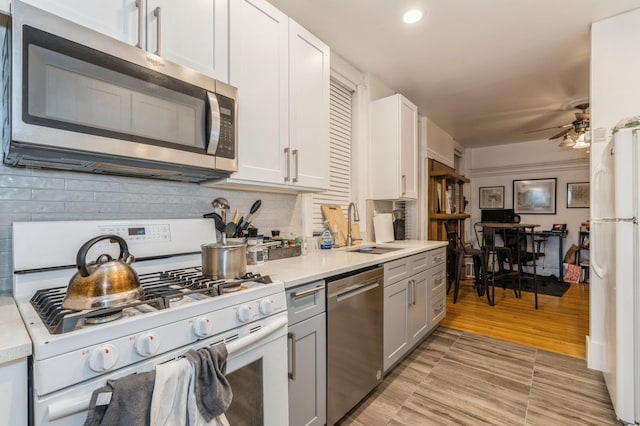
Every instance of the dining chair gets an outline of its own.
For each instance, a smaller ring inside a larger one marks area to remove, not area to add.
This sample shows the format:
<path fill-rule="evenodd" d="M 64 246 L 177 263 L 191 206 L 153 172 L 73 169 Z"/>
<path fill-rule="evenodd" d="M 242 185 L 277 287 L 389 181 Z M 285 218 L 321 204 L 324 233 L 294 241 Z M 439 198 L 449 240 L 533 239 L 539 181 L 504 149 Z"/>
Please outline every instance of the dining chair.
<path fill-rule="evenodd" d="M 486 273 L 487 269 L 486 258 L 486 254 L 484 250 L 474 248 L 469 245 L 463 244 L 455 225 L 448 222 L 444 224 L 448 242 L 448 268 L 447 295 L 453 286 L 453 304 L 457 302 L 459 292 L 461 273 L 464 263 L 465 256 L 470 256 L 473 258 L 474 272 L 474 287 L 479 297 L 486 293 L 489 303 L 492 304 L 489 293 L 487 290 L 487 280 Z"/>

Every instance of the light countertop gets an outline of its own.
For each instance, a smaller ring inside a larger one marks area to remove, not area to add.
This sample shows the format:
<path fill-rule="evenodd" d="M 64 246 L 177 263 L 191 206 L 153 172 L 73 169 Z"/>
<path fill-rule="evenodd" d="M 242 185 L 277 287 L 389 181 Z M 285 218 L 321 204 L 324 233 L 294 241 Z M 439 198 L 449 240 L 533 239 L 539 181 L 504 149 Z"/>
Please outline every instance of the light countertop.
<path fill-rule="evenodd" d="M 248 266 L 248 271 L 270 276 L 274 280 L 284 281 L 286 289 L 343 273 L 373 265 L 384 263 L 422 252 L 446 246 L 447 241 L 403 240 L 390 243 L 379 244 L 367 243 L 357 246 L 326 250 L 310 250 L 307 255 L 271 261 L 267 261 L 262 265 L 257 266 L 253 265 Z M 402 249 L 380 254 L 373 254 L 347 251 L 369 246 L 386 247 L 397 247 Z"/>
<path fill-rule="evenodd" d="M 381 244 L 366 244 L 345 248 L 325 250 L 310 250 L 307 255 L 265 262 L 259 266 L 249 266 L 248 271 L 271 276 L 273 280 L 284 281 L 286 289 L 354 270 L 398 259 L 422 252 L 446 246 L 447 242 L 437 241 L 407 240 Z M 0 365 L 31 355 L 32 348 L 30 339 L 13 298 L 10 294 L 0 294 Z M 401 249 L 381 254 L 370 254 L 347 250 L 356 250 L 360 247 L 374 246 L 381 247 L 396 247 Z"/>
<path fill-rule="evenodd" d="M 32 348 L 30 339 L 13 298 L 10 294 L 0 294 L 0 365 L 31 355 Z"/>

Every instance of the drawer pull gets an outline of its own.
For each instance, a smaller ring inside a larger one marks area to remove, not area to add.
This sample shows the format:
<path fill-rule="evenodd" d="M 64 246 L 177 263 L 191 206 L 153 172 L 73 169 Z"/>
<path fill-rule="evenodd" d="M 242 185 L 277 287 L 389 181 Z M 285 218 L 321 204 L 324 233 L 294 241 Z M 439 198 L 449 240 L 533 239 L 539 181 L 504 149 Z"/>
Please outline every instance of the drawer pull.
<path fill-rule="evenodd" d="M 443 304 L 441 302 L 434 310 L 435 313 L 437 314 L 441 312 L 442 312 L 443 308 Z"/>
<path fill-rule="evenodd" d="M 434 279 L 434 284 L 437 286 L 442 285 L 444 282 L 444 277 L 441 276 L 440 278 Z"/>
<path fill-rule="evenodd" d="M 432 260 L 434 263 L 438 262 L 442 262 L 444 260 L 444 256 L 442 255 L 437 255 L 432 258 Z"/>
<path fill-rule="evenodd" d="M 324 284 L 323 286 L 318 286 L 311 289 L 306 290 L 298 292 L 292 292 L 290 296 L 294 299 L 298 299 L 315 293 L 319 292 L 325 288 Z"/>

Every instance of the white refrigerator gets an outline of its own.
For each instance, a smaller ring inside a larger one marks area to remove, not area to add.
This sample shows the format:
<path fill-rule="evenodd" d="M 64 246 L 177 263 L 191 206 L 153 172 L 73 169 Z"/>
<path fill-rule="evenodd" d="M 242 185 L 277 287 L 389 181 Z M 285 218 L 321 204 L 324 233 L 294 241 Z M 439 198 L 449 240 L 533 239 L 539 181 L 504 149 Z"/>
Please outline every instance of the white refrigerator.
<path fill-rule="evenodd" d="M 601 162 L 593 172 L 592 185 L 594 204 L 591 209 L 591 269 L 603 286 L 604 298 L 604 337 L 603 374 L 618 418 L 625 423 L 632 424 L 640 422 L 640 229 L 640 216 L 640 128 L 619 130 L 603 152 Z"/>

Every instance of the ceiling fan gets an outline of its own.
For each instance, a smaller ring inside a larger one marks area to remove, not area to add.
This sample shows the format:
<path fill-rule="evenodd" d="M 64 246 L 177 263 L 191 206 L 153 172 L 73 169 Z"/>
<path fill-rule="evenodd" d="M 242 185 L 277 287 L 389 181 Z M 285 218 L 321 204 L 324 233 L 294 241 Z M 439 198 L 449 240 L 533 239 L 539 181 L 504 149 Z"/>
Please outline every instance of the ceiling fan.
<path fill-rule="evenodd" d="M 582 103 L 575 106 L 575 108 L 581 110 L 581 112 L 576 112 L 575 115 L 576 119 L 571 123 L 563 125 L 546 128 L 525 132 L 525 134 L 554 129 L 564 129 L 550 138 L 550 140 L 558 138 L 566 135 L 573 131 L 577 135 L 584 134 L 590 130 L 590 114 L 585 111 L 589 108 L 589 103 Z"/>

